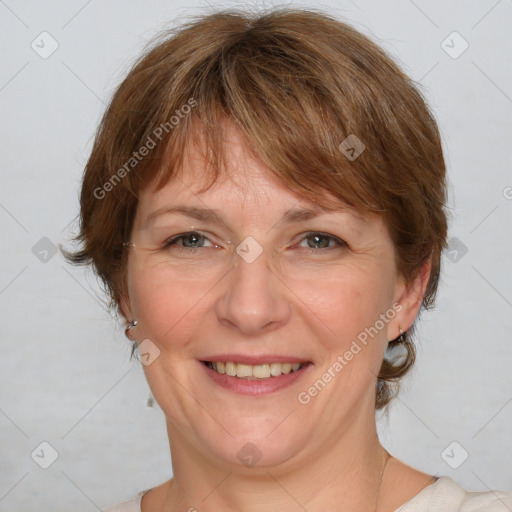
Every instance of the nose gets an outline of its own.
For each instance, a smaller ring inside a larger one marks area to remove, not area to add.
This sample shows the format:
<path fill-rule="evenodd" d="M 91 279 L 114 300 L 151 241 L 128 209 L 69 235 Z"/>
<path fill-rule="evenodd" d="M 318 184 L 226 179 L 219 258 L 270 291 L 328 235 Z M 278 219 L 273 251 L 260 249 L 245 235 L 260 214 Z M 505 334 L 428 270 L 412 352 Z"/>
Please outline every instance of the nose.
<path fill-rule="evenodd" d="M 271 267 L 271 257 L 264 250 L 254 261 L 249 262 L 242 257 L 237 255 L 234 259 L 232 270 L 227 274 L 223 280 L 224 289 L 216 305 L 216 311 L 219 322 L 237 330 L 244 335 L 253 335 L 267 332 L 286 324 L 290 317 L 291 310 L 286 287 Z"/>

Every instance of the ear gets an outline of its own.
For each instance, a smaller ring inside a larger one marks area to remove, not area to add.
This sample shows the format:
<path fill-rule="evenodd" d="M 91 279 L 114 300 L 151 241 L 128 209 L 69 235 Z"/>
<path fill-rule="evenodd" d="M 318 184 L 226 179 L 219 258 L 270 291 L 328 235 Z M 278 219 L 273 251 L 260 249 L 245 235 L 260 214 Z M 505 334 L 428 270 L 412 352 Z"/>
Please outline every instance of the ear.
<path fill-rule="evenodd" d="M 119 305 L 119 310 L 122 316 L 123 316 L 127 323 L 129 323 L 133 321 L 133 315 L 131 306 L 129 298 L 126 294 L 123 294 L 120 300 Z"/>
<path fill-rule="evenodd" d="M 429 258 L 423 265 L 413 280 L 408 282 L 402 277 L 398 277 L 395 298 L 395 303 L 399 304 L 401 308 L 396 308 L 397 314 L 392 322 L 388 323 L 388 340 L 396 339 L 400 334 L 400 329 L 404 332 L 408 330 L 412 325 L 418 314 L 421 307 L 426 289 L 429 281 L 431 270 L 431 259 Z"/>

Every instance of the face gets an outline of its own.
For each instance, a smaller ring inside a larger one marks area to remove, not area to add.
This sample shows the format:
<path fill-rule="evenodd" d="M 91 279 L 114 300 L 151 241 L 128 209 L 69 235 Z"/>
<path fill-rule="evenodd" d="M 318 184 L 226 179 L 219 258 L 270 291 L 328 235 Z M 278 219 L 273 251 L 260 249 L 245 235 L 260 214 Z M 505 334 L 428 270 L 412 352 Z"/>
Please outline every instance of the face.
<path fill-rule="evenodd" d="M 387 341 L 399 335 L 399 324 L 408 328 L 407 288 L 396 272 L 394 247 L 380 217 L 361 215 L 340 203 L 339 211 L 322 211 L 281 184 L 262 163 L 249 157 L 235 131 L 230 129 L 226 144 L 231 168 L 209 189 L 200 193 L 203 162 L 189 152 L 182 173 L 157 192 L 150 186 L 141 194 L 132 233 L 127 272 L 128 295 L 122 306 L 125 315 L 138 321 L 133 336 L 147 348 L 145 372 L 151 390 L 165 414 L 173 438 L 179 438 L 203 457 L 241 466 L 245 454 L 261 457 L 259 465 L 291 464 L 316 457 L 321 450 L 330 450 L 342 432 L 369 432 L 374 421 L 374 388 Z"/>

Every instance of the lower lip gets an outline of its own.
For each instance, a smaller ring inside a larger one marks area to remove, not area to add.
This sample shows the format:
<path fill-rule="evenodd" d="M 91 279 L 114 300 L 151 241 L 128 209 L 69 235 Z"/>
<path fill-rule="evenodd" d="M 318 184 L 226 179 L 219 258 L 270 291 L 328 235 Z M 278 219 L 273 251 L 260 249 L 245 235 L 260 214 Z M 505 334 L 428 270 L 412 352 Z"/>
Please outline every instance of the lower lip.
<path fill-rule="evenodd" d="M 283 389 L 290 386 L 309 372 L 313 365 L 310 363 L 297 371 L 275 377 L 258 380 L 251 380 L 230 376 L 226 374 L 222 374 L 209 368 L 203 363 L 199 361 L 199 363 L 206 373 L 208 377 L 216 383 L 224 388 L 239 394 L 246 395 L 257 396 L 272 393 Z"/>

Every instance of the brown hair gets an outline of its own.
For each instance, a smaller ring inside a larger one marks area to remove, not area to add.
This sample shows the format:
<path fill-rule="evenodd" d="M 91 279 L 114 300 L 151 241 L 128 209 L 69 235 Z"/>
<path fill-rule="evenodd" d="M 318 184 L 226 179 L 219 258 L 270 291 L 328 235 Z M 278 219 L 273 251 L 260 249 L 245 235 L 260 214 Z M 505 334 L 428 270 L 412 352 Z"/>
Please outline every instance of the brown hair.
<path fill-rule="evenodd" d="M 105 286 L 115 308 L 124 294 L 126 253 L 123 243 L 129 237 L 140 191 L 155 179 L 161 187 L 179 171 L 186 145 L 200 134 L 209 165 L 205 179 L 211 178 L 206 188 L 215 182 L 224 161 L 222 119 L 233 121 L 246 141 L 247 149 L 257 155 L 288 187 L 314 202 L 328 206 L 322 197 L 326 191 L 354 207 L 382 215 L 395 247 L 398 271 L 408 280 L 415 278 L 425 262 L 431 259 L 431 273 L 423 302 L 426 308 L 433 304 L 439 278 L 441 253 L 446 239 L 445 193 L 445 167 L 437 124 L 418 89 L 381 48 L 353 28 L 325 14 L 313 10 L 279 9 L 261 13 L 229 10 L 203 16 L 164 35 L 136 63 L 116 91 L 102 119 L 85 171 L 81 193 L 80 233 L 77 237 L 83 248 L 67 257 L 74 263 L 91 263 Z M 398 390 L 397 383 L 413 364 L 415 353 L 409 331 L 405 337 L 390 342 L 390 348 L 399 342 L 408 350 L 404 361 L 385 358 L 378 378 L 376 408 L 383 408 Z M 341 143 L 349 137 L 362 152 L 357 158 Z"/>

